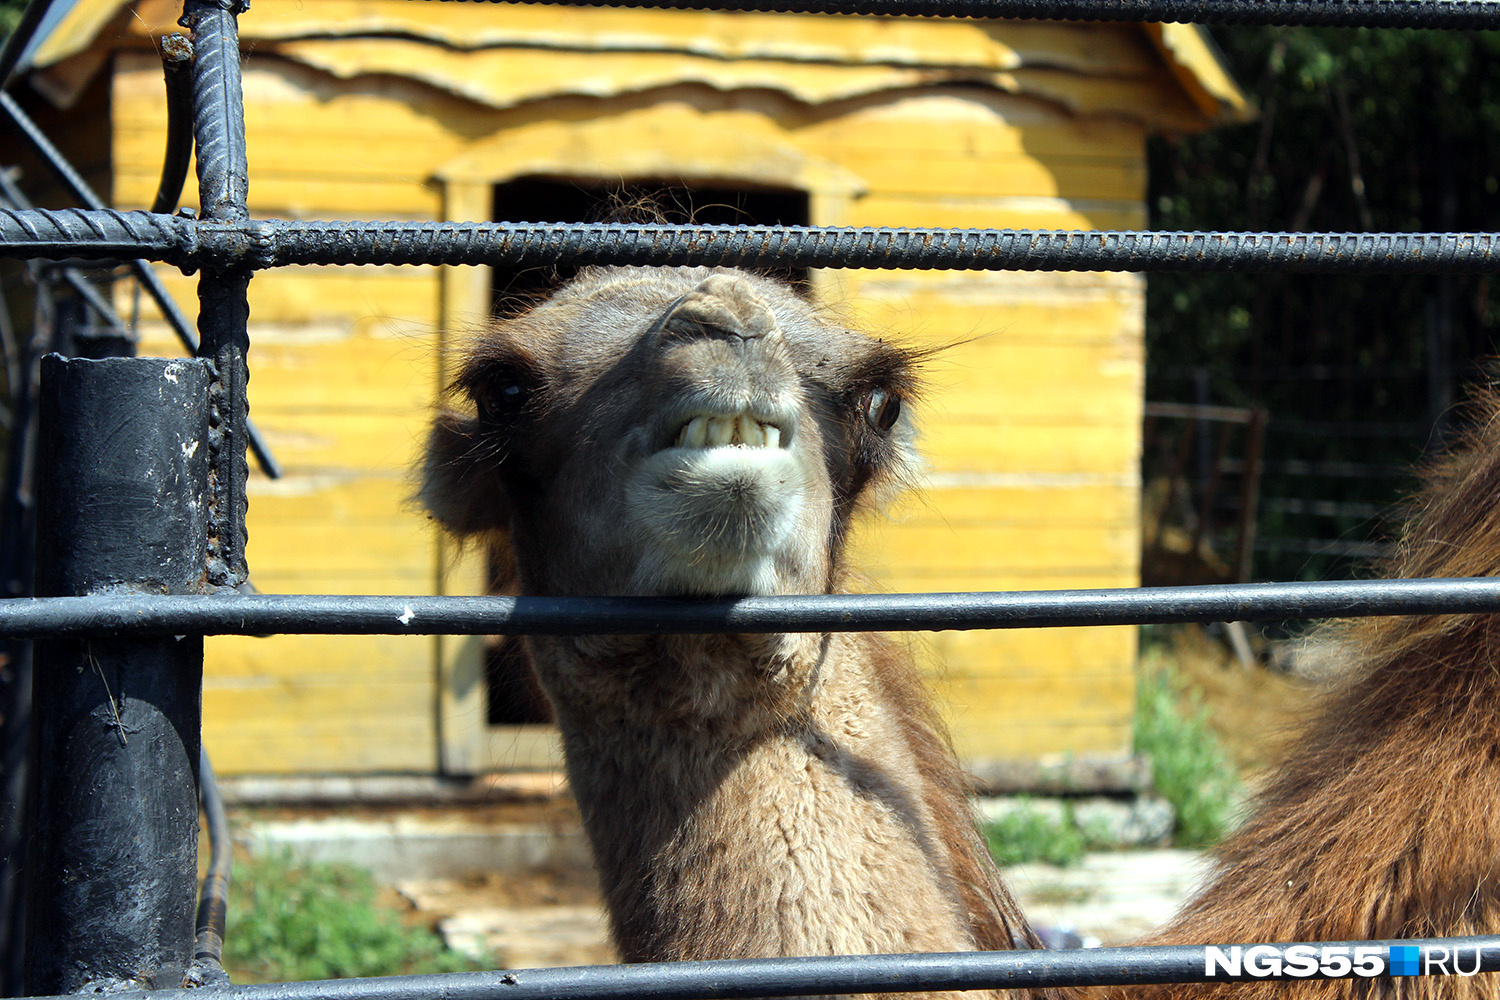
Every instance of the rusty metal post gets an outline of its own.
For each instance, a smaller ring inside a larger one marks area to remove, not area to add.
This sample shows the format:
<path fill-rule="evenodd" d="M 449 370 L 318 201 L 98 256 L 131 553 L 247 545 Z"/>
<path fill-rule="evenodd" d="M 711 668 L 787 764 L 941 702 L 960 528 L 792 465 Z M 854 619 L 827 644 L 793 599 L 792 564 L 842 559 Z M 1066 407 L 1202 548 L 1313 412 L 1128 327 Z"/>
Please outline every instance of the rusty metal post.
<path fill-rule="evenodd" d="M 149 639 L 57 639 L 37 642 L 34 687 L 26 980 L 29 995 L 179 987 L 194 955 L 202 642 L 200 635 Z M 205 577 L 208 365 L 205 361 L 125 358 L 85 360 L 50 355 L 43 360 L 39 412 L 36 579 L 38 596 L 201 593 Z"/>
<path fill-rule="evenodd" d="M 219 587 L 236 587 L 247 582 L 246 548 L 248 408 L 248 267 L 204 272 L 199 279 L 201 357 L 212 362 L 215 377 L 211 392 L 210 441 L 212 455 L 209 557 L 209 581 Z M 186 0 L 180 24 L 193 32 L 193 121 L 202 217 L 205 223 L 239 223 L 248 218 L 248 180 L 237 15 L 248 6 L 243 0 Z"/>

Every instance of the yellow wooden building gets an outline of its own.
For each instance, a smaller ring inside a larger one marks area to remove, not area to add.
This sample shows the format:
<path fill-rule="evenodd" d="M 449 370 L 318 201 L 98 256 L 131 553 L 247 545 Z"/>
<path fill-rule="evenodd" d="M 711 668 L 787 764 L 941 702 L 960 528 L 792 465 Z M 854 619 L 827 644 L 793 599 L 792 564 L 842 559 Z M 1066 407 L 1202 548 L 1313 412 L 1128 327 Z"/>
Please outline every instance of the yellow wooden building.
<path fill-rule="evenodd" d="M 844 226 L 1142 228 L 1147 135 L 1196 130 L 1245 116 L 1245 102 L 1198 28 L 707 12 L 387 0 L 258 0 L 241 20 L 252 214 L 262 217 L 533 220 L 537 191 L 587 194 L 608 182 L 673 182 L 693 191 L 779 197 L 781 221 Z M 812 295 L 864 329 L 926 343 L 960 343 L 932 361 L 923 437 L 930 464 L 922 489 L 859 535 L 855 547 L 876 588 L 893 591 L 1134 586 L 1138 577 L 1138 471 L 1143 383 L 1143 278 L 1130 275 L 825 270 L 808 276 Z M 252 479 L 249 563 L 263 593 L 474 593 L 484 586 L 479 559 L 454 556 L 410 503 L 410 468 L 441 378 L 441 347 L 490 313 L 498 279 L 485 268 L 300 267 L 259 274 L 252 284 L 251 411 L 288 473 L 282 481 Z M 305 637 L 217 638 L 207 643 L 204 737 L 222 773 L 469 773 L 550 766 L 555 754 L 545 726 L 496 724 L 478 638 Z M 971 763 L 1061 757 L 1120 759 L 1129 753 L 1136 638 L 1132 628 L 942 633 L 915 639 L 949 705 L 959 746 Z M 155 191 L 164 141 L 164 90 L 153 38 L 173 30 L 180 6 L 172 0 L 79 0 L 31 59 L 31 106 L 53 133 L 63 132 L 118 208 L 146 207 Z M 145 313 L 143 353 L 176 351 L 161 322 Z M 168 285 L 192 315 L 193 280 L 169 271 Z"/>

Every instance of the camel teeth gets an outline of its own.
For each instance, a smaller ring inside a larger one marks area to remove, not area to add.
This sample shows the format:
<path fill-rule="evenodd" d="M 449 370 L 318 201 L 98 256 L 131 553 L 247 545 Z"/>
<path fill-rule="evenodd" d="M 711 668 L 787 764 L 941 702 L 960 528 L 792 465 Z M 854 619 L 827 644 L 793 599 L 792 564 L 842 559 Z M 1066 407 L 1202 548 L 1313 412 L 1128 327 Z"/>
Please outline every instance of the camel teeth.
<path fill-rule="evenodd" d="M 761 447 L 764 435 L 760 424 L 747 415 L 741 415 L 736 418 L 735 425 L 735 437 L 737 442 L 747 447 Z"/>
<path fill-rule="evenodd" d="M 678 431 L 672 447 L 697 449 L 718 447 L 781 448 L 781 430 L 773 424 L 764 424 L 747 414 L 739 414 L 734 416 L 697 416 L 686 422 Z"/>
<path fill-rule="evenodd" d="M 707 444 L 711 447 L 728 445 L 733 442 L 735 423 L 735 418 L 714 417 L 708 420 Z"/>
<path fill-rule="evenodd" d="M 708 418 L 700 416 L 694 418 L 686 425 L 682 434 L 681 444 L 687 447 L 700 448 L 707 446 L 708 434 Z"/>

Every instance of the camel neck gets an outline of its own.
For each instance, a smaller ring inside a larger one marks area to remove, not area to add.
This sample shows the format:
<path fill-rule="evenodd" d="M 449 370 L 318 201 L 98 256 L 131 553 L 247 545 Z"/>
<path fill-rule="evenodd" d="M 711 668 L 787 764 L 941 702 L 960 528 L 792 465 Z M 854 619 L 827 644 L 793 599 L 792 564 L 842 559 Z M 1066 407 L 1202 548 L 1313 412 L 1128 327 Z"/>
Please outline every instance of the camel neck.
<path fill-rule="evenodd" d="M 839 636 L 823 644 L 816 681 L 802 677 L 800 710 L 772 717 L 759 704 L 760 724 L 678 716 L 664 724 L 603 725 L 572 710 L 562 722 L 569 772 L 591 838 L 622 956 L 631 961 L 972 949 L 976 943 L 955 891 L 952 859 L 933 815 L 920 766 L 899 713 L 868 669 L 863 637 Z"/>

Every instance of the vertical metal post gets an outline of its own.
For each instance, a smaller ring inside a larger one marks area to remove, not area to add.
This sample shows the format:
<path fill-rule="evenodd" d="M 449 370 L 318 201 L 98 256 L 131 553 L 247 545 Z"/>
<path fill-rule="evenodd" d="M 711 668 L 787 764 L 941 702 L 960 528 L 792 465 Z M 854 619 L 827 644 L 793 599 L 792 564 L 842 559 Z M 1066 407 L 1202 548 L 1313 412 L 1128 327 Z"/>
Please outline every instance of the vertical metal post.
<path fill-rule="evenodd" d="M 248 401 L 248 268 L 220 272 L 204 271 L 199 282 L 201 357 L 211 361 L 216 376 L 211 393 L 210 431 L 212 507 L 209 530 L 209 579 L 216 586 L 237 587 L 249 578 L 245 559 Z M 248 169 L 246 159 L 237 16 L 248 5 L 241 0 L 186 0 L 180 24 L 193 32 L 193 76 L 194 128 L 202 219 L 206 222 L 237 222 L 247 218 Z"/>
<path fill-rule="evenodd" d="M 31 995 L 179 986 L 193 956 L 197 842 L 197 766 L 200 741 L 202 638 L 187 636 L 140 640 L 52 640 L 36 643 L 26 984 Z M 114 358 L 89 361 L 50 355 L 43 360 L 39 415 L 37 519 L 37 593 L 44 596 L 132 592 L 186 594 L 203 591 L 206 537 L 208 363 L 200 360 Z"/>
<path fill-rule="evenodd" d="M 24 983 L 25 885 L 28 874 L 25 833 L 29 778 L 33 652 L 31 641 L 8 639 L 0 641 L 0 655 L 5 657 L 0 684 L 0 996 L 21 996 Z M 17 378 L 11 387 L 13 416 L 0 510 L 0 598 L 30 597 L 34 592 L 36 405 L 40 355 L 56 342 L 56 307 L 50 282 L 37 281 L 31 336 L 18 344 Z"/>

